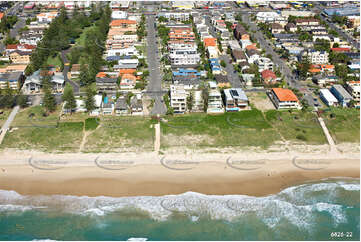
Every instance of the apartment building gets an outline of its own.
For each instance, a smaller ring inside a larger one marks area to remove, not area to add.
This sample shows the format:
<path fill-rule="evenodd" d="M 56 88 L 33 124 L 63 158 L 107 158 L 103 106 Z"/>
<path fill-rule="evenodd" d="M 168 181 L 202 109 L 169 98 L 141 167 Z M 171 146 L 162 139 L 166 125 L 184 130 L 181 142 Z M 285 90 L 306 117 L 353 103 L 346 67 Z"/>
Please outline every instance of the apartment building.
<path fill-rule="evenodd" d="M 0 88 L 3 89 L 7 88 L 7 86 L 8 84 L 10 88 L 14 90 L 18 90 L 22 86 L 25 79 L 25 77 L 22 72 L 12 72 L 10 73 L 1 73 L 0 76 Z"/>
<path fill-rule="evenodd" d="M 9 54 L 9 59 L 13 62 L 11 63 L 18 64 L 29 64 L 30 62 L 31 52 L 27 51 L 25 51 L 15 50 Z"/>
<path fill-rule="evenodd" d="M 176 113 L 182 113 L 186 112 L 187 108 L 187 94 L 184 88 L 184 85 L 180 84 L 175 84 L 177 85 L 170 85 L 170 105 L 173 109 L 175 114 Z"/>
<path fill-rule="evenodd" d="M 171 63 L 171 65 L 176 66 L 191 66 L 198 65 L 201 59 L 200 56 L 200 54 L 198 53 L 196 48 L 188 48 L 186 49 L 178 49 L 170 51 L 169 55 L 169 59 Z"/>
<path fill-rule="evenodd" d="M 269 94 L 271 100 L 274 104 L 277 109 L 301 109 L 301 106 L 297 97 L 293 92 L 292 90 L 280 88 L 273 88 Z"/>
<path fill-rule="evenodd" d="M 169 20 L 173 20 L 173 19 L 177 21 L 188 21 L 190 16 L 191 15 L 187 12 L 160 12 L 158 15 L 159 18 L 161 16 L 167 18 Z"/>
<path fill-rule="evenodd" d="M 360 89 L 361 89 L 360 85 L 360 81 L 348 81 L 346 85 L 346 90 L 350 93 L 352 97 L 355 102 L 355 107 L 360 108 Z"/>
<path fill-rule="evenodd" d="M 329 61 L 329 53 L 325 51 L 321 51 L 311 50 L 313 51 L 308 51 L 307 56 L 312 64 L 327 64 Z"/>
<path fill-rule="evenodd" d="M 179 40 L 190 41 L 194 41 L 195 37 L 195 35 L 191 28 L 171 28 L 170 32 L 169 33 L 169 40 Z"/>
<path fill-rule="evenodd" d="M 215 113 L 213 114 L 220 113 L 224 113 L 223 103 L 221 94 L 217 87 L 217 85 L 215 82 L 211 81 L 210 83 L 209 81 L 209 85 L 208 104 L 207 113 L 211 113 L 209 114 Z"/>

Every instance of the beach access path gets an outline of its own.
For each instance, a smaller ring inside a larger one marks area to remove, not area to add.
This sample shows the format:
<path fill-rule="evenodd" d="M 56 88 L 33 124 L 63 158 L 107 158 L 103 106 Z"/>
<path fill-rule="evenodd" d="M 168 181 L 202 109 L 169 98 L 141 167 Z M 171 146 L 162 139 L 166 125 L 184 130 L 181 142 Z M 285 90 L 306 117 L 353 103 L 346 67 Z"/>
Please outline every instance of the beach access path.
<path fill-rule="evenodd" d="M 1 129 L 0 140 L 0 144 L 2 144 L 2 142 L 6 134 L 6 133 L 15 117 L 18 112 L 20 108 L 19 106 L 15 106 L 10 114 L 8 118 L 4 124 Z"/>

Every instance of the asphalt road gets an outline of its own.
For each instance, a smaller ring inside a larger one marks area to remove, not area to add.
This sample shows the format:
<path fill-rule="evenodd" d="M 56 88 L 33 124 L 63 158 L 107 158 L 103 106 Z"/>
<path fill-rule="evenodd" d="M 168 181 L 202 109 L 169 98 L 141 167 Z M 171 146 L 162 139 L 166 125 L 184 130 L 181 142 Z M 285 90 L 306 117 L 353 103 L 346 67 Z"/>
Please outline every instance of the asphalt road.
<path fill-rule="evenodd" d="M 232 63 L 229 63 L 233 61 L 232 60 L 229 55 L 225 54 L 221 54 L 220 56 L 220 60 L 224 60 L 226 64 L 226 67 L 225 67 L 227 74 L 227 78 L 231 84 L 232 87 L 236 88 L 240 88 L 241 86 L 241 82 L 237 72 L 236 73 Z M 210 17 L 209 16 L 205 16 L 206 24 L 209 28 L 209 31 L 211 35 L 215 38 L 217 37 L 217 35 L 215 31 L 213 26 L 210 21 Z"/>
<path fill-rule="evenodd" d="M 155 20 L 155 15 L 147 16 L 147 57 L 149 73 L 149 80 L 146 93 L 150 96 L 155 100 L 153 108 L 150 113 L 153 115 L 158 115 L 156 114 L 164 115 L 167 110 L 165 104 L 161 101 L 163 100 L 162 85 L 162 78 L 160 70 L 160 61 L 158 57 L 158 49 L 157 44 L 156 31 L 154 26 Z"/>
<path fill-rule="evenodd" d="M 70 48 L 66 50 L 63 50 L 61 53 L 61 57 L 64 64 L 63 74 L 65 82 L 68 83 L 66 82 L 70 83 L 73 88 L 73 90 L 74 94 L 78 94 L 80 90 L 80 86 L 75 82 L 71 80 L 68 78 L 68 74 L 70 66 L 65 64 L 70 62 L 69 61 L 67 57 L 66 58 L 66 54 L 70 52 L 71 48 Z"/>

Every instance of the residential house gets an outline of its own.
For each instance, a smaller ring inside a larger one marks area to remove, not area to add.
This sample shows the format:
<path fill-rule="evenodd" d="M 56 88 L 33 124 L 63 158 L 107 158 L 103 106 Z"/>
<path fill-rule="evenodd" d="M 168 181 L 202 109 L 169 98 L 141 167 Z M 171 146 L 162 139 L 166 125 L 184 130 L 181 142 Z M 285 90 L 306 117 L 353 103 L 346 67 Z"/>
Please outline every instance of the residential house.
<path fill-rule="evenodd" d="M 249 64 L 253 64 L 256 60 L 260 58 L 260 52 L 258 50 L 252 49 L 248 49 L 247 48 L 246 53 L 247 60 Z"/>
<path fill-rule="evenodd" d="M 94 96 L 94 99 L 95 109 L 90 112 L 91 117 L 92 116 L 96 116 L 100 115 L 101 111 L 101 108 L 103 99 L 102 95 L 97 94 L 97 95 Z"/>
<path fill-rule="evenodd" d="M 209 60 L 209 61 L 212 73 L 212 74 L 216 75 L 214 74 L 221 74 L 221 70 L 222 70 L 220 65 L 219 60 L 218 58 L 212 58 L 210 59 Z"/>
<path fill-rule="evenodd" d="M 130 108 L 132 115 L 143 115 L 143 105 L 142 98 L 141 94 L 137 94 L 131 98 L 130 103 Z"/>
<path fill-rule="evenodd" d="M 247 62 L 247 60 L 246 56 L 242 50 L 240 49 L 234 49 L 231 51 L 231 55 L 234 61 L 238 64 L 242 62 Z"/>
<path fill-rule="evenodd" d="M 101 105 L 101 110 L 103 115 L 112 115 L 114 111 L 114 104 L 112 100 L 109 99 L 111 98 L 105 97 L 104 98 L 104 99 Z"/>
<path fill-rule="evenodd" d="M 320 97 L 323 102 L 328 106 L 336 106 L 338 105 L 338 101 L 332 93 L 327 89 L 320 89 Z"/>
<path fill-rule="evenodd" d="M 73 64 L 70 72 L 70 78 L 75 78 L 79 77 L 81 70 L 81 65 L 79 64 Z M 86 67 L 84 68 L 87 68 L 87 64 L 83 65 Z"/>
<path fill-rule="evenodd" d="M 37 46 L 37 44 L 42 38 L 42 34 L 23 34 L 19 39 L 20 44 L 25 44 Z"/>
<path fill-rule="evenodd" d="M 277 77 L 275 73 L 273 71 L 269 70 L 265 70 L 261 72 L 261 74 L 263 81 L 267 84 L 273 84 L 277 82 Z"/>
<path fill-rule="evenodd" d="M 27 93 L 39 92 L 40 90 L 42 85 L 41 80 L 40 74 L 40 70 L 39 70 L 37 71 L 36 71 L 30 76 L 26 78 L 24 85 L 24 92 Z"/>
<path fill-rule="evenodd" d="M 280 24 L 276 23 L 272 23 L 271 26 L 271 30 L 272 34 L 278 34 L 284 32 L 284 29 Z"/>
<path fill-rule="evenodd" d="M 135 88 L 136 82 L 136 77 L 132 74 L 123 74 L 121 77 L 121 79 L 119 85 L 120 89 L 131 89 Z"/>
<path fill-rule="evenodd" d="M 125 115 L 129 113 L 129 110 L 127 102 L 125 97 L 124 96 L 120 96 L 122 97 L 119 97 L 116 101 L 114 109 L 116 115 Z"/>
<path fill-rule="evenodd" d="M 240 88 L 233 88 L 229 89 L 224 89 L 225 99 L 225 108 L 227 112 L 236 111 L 238 111 L 248 109 L 249 102 L 247 97 L 244 91 Z"/>
<path fill-rule="evenodd" d="M 218 87 L 220 88 L 231 87 L 231 85 L 229 81 L 227 76 L 225 75 L 218 74 L 214 75 L 214 77 Z"/>
<path fill-rule="evenodd" d="M 248 33 L 244 27 L 240 24 L 237 24 L 236 28 L 234 30 L 234 35 L 237 40 L 250 40 L 250 37 Z"/>
<path fill-rule="evenodd" d="M 312 81 L 320 86 L 325 87 L 330 86 L 337 83 L 339 80 L 337 76 L 331 76 L 325 75 L 327 76 L 321 75 L 317 75 L 312 78 Z"/>
<path fill-rule="evenodd" d="M 336 97 L 342 107 L 347 107 L 349 103 L 353 98 L 352 97 L 341 85 L 337 84 L 335 85 L 333 85 L 330 90 L 332 94 Z"/>
<path fill-rule="evenodd" d="M 302 107 L 301 106 L 297 97 L 293 92 L 292 90 L 281 88 L 273 88 L 269 94 L 270 98 L 274 104 L 277 109 L 299 109 Z"/>
<path fill-rule="evenodd" d="M 259 69 L 259 72 L 263 72 L 265 70 L 269 70 L 273 71 L 274 65 L 274 64 L 271 60 L 271 59 L 265 57 L 261 57 L 255 61 L 255 65 L 256 63 Z"/>
<path fill-rule="evenodd" d="M 285 27 L 286 31 L 292 32 L 293 33 L 297 31 L 297 26 L 293 23 L 288 23 Z"/>
<path fill-rule="evenodd" d="M 170 105 L 173 109 L 175 114 L 176 113 L 185 113 L 187 109 L 187 94 L 184 88 L 184 85 L 178 84 L 174 85 L 170 85 Z"/>

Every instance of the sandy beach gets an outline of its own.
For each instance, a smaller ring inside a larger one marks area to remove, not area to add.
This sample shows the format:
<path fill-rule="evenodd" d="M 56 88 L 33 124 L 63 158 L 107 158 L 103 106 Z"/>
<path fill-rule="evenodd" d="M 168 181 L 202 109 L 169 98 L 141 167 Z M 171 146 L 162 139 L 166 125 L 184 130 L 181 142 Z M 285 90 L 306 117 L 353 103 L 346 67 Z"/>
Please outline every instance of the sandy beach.
<path fill-rule="evenodd" d="M 184 192 L 191 191 L 207 194 L 223 195 L 228 194 L 240 194 L 260 196 L 276 193 L 287 187 L 314 180 L 333 177 L 346 177 L 359 178 L 360 172 L 360 162 L 358 153 L 348 154 L 310 154 L 270 153 L 194 154 L 186 155 L 182 154 L 160 155 L 153 153 L 147 153 L 85 154 L 81 153 L 67 154 L 48 154 L 30 151 L 12 152 L 5 152 L 0 153 L 0 190 L 14 190 L 21 194 L 33 195 L 38 194 L 52 194 L 119 197 L 123 196 L 158 195 L 179 194 Z"/>

